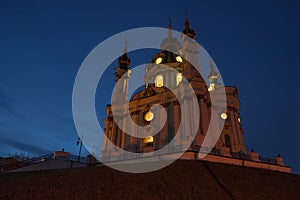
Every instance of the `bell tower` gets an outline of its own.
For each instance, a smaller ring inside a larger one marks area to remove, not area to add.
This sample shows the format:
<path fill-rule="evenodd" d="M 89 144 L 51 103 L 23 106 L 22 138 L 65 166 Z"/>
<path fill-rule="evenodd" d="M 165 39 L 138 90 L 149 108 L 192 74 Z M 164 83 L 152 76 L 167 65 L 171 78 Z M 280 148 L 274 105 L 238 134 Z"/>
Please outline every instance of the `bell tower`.
<path fill-rule="evenodd" d="M 225 86 L 226 95 L 227 101 L 227 111 L 225 112 L 221 112 L 219 113 L 219 117 L 224 120 L 224 125 L 221 136 L 216 146 L 220 146 L 219 147 L 224 146 L 229 148 L 231 152 L 238 152 L 247 153 L 244 138 L 244 133 L 241 122 L 240 111 L 240 102 L 238 98 L 238 90 L 236 87 L 230 86 Z M 218 90 L 217 87 L 214 89 Z"/>
<path fill-rule="evenodd" d="M 129 41 L 125 40 L 124 54 L 118 58 L 118 67 L 115 68 L 115 72 L 116 82 L 121 81 L 123 82 L 117 84 L 117 86 L 114 91 L 116 95 L 113 96 L 117 97 L 113 99 L 113 102 L 115 102 L 124 98 L 128 98 L 128 83 L 130 76 L 130 68 L 129 70 L 130 63 L 130 59 L 127 54 L 128 42 Z"/>
<path fill-rule="evenodd" d="M 199 51 L 200 46 L 194 40 L 196 36 L 196 32 L 192 29 L 190 28 L 190 24 L 188 19 L 187 12 L 185 12 L 185 16 L 186 14 L 184 25 L 185 23 L 185 29 L 181 32 L 183 32 L 181 39 L 182 41 L 182 50 L 181 48 L 182 53 L 186 59 L 183 66 L 183 76 L 189 80 L 199 75 L 200 68 Z M 186 61 L 187 60 L 192 61 L 194 65 L 194 66 L 190 63 Z"/>

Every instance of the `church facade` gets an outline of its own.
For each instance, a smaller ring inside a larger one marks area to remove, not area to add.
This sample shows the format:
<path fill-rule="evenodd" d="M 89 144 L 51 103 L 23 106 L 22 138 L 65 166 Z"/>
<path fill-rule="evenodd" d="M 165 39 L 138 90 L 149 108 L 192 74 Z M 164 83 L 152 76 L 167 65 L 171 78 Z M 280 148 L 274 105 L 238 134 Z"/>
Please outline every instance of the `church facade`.
<path fill-rule="evenodd" d="M 210 65 L 210 72 L 207 78 L 210 81 L 208 86 L 203 78 L 199 73 L 196 68 L 200 66 L 198 46 L 195 46 L 192 42 L 196 35 L 195 31 L 191 29 L 187 18 L 186 17 L 181 43 L 172 35 L 172 28 L 170 23 L 168 34 L 165 39 L 161 42 L 161 49 L 171 49 L 172 52 L 164 50 L 155 54 L 150 62 L 145 67 L 145 80 L 153 80 L 151 84 L 145 81 L 145 89 L 139 92 L 132 97 L 129 102 L 129 111 L 131 119 L 139 126 L 147 126 L 151 121 L 155 120 L 159 122 L 161 116 L 153 113 L 150 109 L 151 105 L 158 104 L 164 107 L 167 114 L 167 118 L 163 127 L 156 135 L 143 138 L 134 137 L 125 133 L 120 126 L 135 131 L 134 129 L 130 129 L 131 124 L 125 120 L 129 118 L 122 112 L 117 113 L 117 117 L 112 115 L 112 106 L 108 104 L 106 108 L 107 118 L 104 120 L 105 124 L 105 134 L 110 141 L 121 149 L 132 152 L 150 152 L 160 149 L 169 143 L 175 135 L 179 128 L 181 111 L 179 103 L 174 95 L 165 85 L 174 90 L 184 90 L 184 84 L 182 84 L 182 77 L 185 77 L 195 92 L 200 110 L 199 116 L 200 118 L 197 130 L 188 130 L 180 137 L 181 141 L 178 143 L 178 147 L 191 137 L 195 138 L 188 150 L 198 149 L 201 146 L 206 135 L 210 122 L 212 106 L 210 96 L 210 92 L 215 91 L 222 87 L 226 91 L 227 105 L 227 110 L 218 110 L 218 117 L 224 121 L 224 126 L 220 128 L 221 134 L 214 148 L 215 150 L 224 149 L 229 152 L 240 153 L 247 153 L 246 150 L 240 116 L 240 102 L 238 98 L 238 91 L 236 87 L 228 86 L 224 86 L 218 83 L 219 75 L 215 70 L 212 61 Z M 120 81 L 119 88 L 114 92 L 118 93 L 112 98 L 112 103 L 117 104 L 120 98 L 126 97 L 130 78 L 130 59 L 125 48 L 124 54 L 118 59 L 118 66 L 115 70 L 116 82 Z M 193 102 L 186 100 L 186 105 L 184 111 L 189 120 L 193 120 L 194 107 Z M 114 155 L 114 148 L 111 148 L 108 142 L 104 141 L 103 148 L 104 155 Z M 168 66 L 175 70 L 169 70 L 159 69 L 161 64 Z M 184 59 L 184 55 L 195 62 L 195 67 Z M 196 135 L 189 135 L 189 131 L 196 132 Z M 194 127 L 185 127 L 188 129 L 197 129 Z M 118 124 L 115 120 L 119 120 Z"/>

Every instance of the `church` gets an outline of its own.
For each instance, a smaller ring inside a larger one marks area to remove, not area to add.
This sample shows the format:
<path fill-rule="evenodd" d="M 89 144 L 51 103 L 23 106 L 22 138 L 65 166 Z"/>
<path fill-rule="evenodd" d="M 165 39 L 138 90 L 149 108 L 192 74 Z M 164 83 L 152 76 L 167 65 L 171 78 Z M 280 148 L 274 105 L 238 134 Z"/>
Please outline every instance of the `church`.
<path fill-rule="evenodd" d="M 218 91 L 224 91 L 226 98 L 226 109 L 220 109 L 216 111 L 218 120 L 222 122 L 221 126 L 214 127 L 220 132 L 218 140 L 205 158 L 210 161 L 234 164 L 244 162 L 240 165 L 245 165 L 245 161 L 254 162 L 255 167 L 273 169 L 283 171 L 290 171 L 290 169 L 284 165 L 280 156 L 269 160 L 259 156 L 257 152 L 252 151 L 248 153 L 245 146 L 244 135 L 240 113 L 240 102 L 238 96 L 238 89 L 233 86 L 225 86 L 219 82 L 220 76 L 211 60 L 210 65 L 210 71 L 206 77 L 202 77 L 200 73 L 201 69 L 199 58 L 199 46 L 193 44 L 193 40 L 196 36 L 196 32 L 191 28 L 187 16 L 184 22 L 184 28 L 182 32 L 181 41 L 172 36 L 172 29 L 171 22 L 169 22 L 168 33 L 161 43 L 161 47 L 162 51 L 158 52 L 152 57 L 151 61 L 145 65 L 145 75 L 144 73 L 145 86 L 143 90 L 136 93 L 129 99 L 129 113 L 130 117 L 138 126 L 149 127 L 149 136 L 145 137 L 136 137 L 128 134 L 122 130 L 129 129 L 133 132 L 137 130 L 136 136 L 139 136 L 138 130 L 134 128 L 132 124 L 126 121 L 128 113 L 118 110 L 117 114 L 113 115 L 113 107 L 110 103 L 106 107 L 106 111 L 107 117 L 104 121 L 105 125 L 104 129 L 106 138 L 103 143 L 103 156 L 108 158 L 116 156 L 120 156 L 120 152 L 116 150 L 116 146 L 128 152 L 139 153 L 143 153 L 154 152 L 161 149 L 171 142 L 180 128 L 181 115 L 185 114 L 186 121 L 193 121 L 197 114 L 199 115 L 199 121 L 198 126 L 185 126 L 185 131 L 180 136 L 180 141 L 175 144 L 175 149 L 180 150 L 183 145 L 192 138 L 193 140 L 182 157 L 188 159 L 196 159 L 200 148 L 202 147 L 209 128 L 213 109 L 211 98 L 212 92 L 218 97 Z M 131 61 L 128 55 L 126 46 L 125 45 L 124 53 L 118 60 L 118 65 L 115 69 L 115 74 L 116 82 L 118 86 L 115 90 L 112 99 L 112 104 L 118 104 L 122 98 L 128 98 L 128 84 L 130 80 L 130 65 Z M 180 104 L 173 91 L 181 92 L 187 89 L 182 79 L 186 79 L 197 97 L 197 105 L 192 101 L 185 98 L 184 109 L 180 108 Z M 162 114 L 153 112 L 151 108 L 153 104 L 158 104 L 163 107 L 167 115 L 165 122 L 160 122 Z M 152 122 L 159 123 L 164 123 L 155 135 L 150 133 L 159 128 L 154 126 L 149 126 Z M 160 65 L 166 65 L 174 70 L 166 70 Z M 194 66 L 185 59 L 187 57 L 194 62 Z M 199 107 L 199 113 L 194 113 L 196 107 Z M 109 143 L 115 144 L 113 148 Z"/>

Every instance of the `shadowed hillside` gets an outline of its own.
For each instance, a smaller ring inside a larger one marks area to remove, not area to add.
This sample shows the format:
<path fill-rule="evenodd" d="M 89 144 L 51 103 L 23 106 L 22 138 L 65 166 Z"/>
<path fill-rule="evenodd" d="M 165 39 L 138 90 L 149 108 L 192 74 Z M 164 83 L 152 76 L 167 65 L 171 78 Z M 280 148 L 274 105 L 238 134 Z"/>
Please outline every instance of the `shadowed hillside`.
<path fill-rule="evenodd" d="M 167 167 L 158 171 L 144 174 L 130 174 L 117 171 L 104 166 L 75 169 L 32 172 L 4 174 L 0 175 L 0 199 L 40 199 L 44 198 L 49 199 L 300 199 L 300 176 L 297 175 L 244 167 L 222 164 L 199 161 L 188 161 L 180 160 Z"/>

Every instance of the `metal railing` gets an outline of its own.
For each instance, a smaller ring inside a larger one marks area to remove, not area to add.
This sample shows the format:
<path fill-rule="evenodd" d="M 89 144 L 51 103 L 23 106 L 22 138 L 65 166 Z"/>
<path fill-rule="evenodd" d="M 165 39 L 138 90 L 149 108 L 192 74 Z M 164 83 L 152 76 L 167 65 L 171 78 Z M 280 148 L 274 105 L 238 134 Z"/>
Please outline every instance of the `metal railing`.
<path fill-rule="evenodd" d="M 0 173 L 16 169 L 34 164 L 35 164 L 47 161 L 48 160 L 59 159 L 73 162 L 88 163 L 88 161 L 86 157 L 79 157 L 74 155 L 66 156 L 61 156 L 54 158 L 54 154 L 52 153 L 50 154 L 45 155 L 37 157 L 35 157 L 30 159 L 19 161 L 15 161 L 17 162 L 1 166 L 0 167 Z"/>
<path fill-rule="evenodd" d="M 67 160 L 72 161 L 84 163 L 88 163 L 88 161 L 86 157 L 80 157 L 73 155 L 71 155 L 67 157 Z"/>
<path fill-rule="evenodd" d="M 85 157 L 79 157 L 74 155 L 66 156 L 62 156 L 54 158 L 54 154 L 52 153 L 50 154 L 45 155 L 38 157 L 33 158 L 26 160 L 20 161 L 2 166 L 0 166 L 0 172 L 4 172 L 34 164 L 40 163 L 49 160 L 56 159 L 60 159 L 69 161 L 73 162 L 88 163 L 88 159 Z M 213 149 L 207 147 L 195 146 L 187 151 L 190 151 L 188 152 L 201 153 L 207 153 L 211 155 L 223 156 L 222 155 L 220 149 L 213 148 Z M 143 158 L 142 154 L 134 154 L 134 156 L 125 154 L 124 155 L 118 156 L 114 156 L 108 155 L 107 158 L 112 161 L 123 160 L 127 160 Z M 160 152 L 159 154 L 154 154 L 154 156 L 161 156 L 170 154 L 175 153 L 179 153 L 183 152 L 182 149 L 182 145 L 178 145 L 180 146 L 173 146 L 170 148 Z M 235 152 L 231 152 L 230 154 L 232 158 L 236 158 L 239 159 L 252 161 L 249 154 L 246 154 L 241 152 L 237 153 Z M 259 161 L 263 163 L 271 164 L 275 165 L 277 164 L 276 159 L 259 156 Z M 138 152 L 134 152 L 137 153 L 143 153 L 140 151 Z M 96 161 L 97 164 L 100 161 Z M 115 157 L 116 159 L 113 158 Z"/>
<path fill-rule="evenodd" d="M 276 160 L 271 158 L 268 158 L 259 156 L 259 160 L 264 163 L 273 164 L 277 164 Z"/>
<path fill-rule="evenodd" d="M 251 160 L 250 155 L 249 154 L 245 154 L 241 152 L 237 153 L 233 152 L 231 152 L 231 156 L 234 158 L 236 158 L 246 160 Z"/>
<path fill-rule="evenodd" d="M 43 156 L 37 157 L 36 157 L 29 159 L 15 162 L 15 163 L 8 164 L 3 166 L 1 166 L 1 171 L 4 172 L 2 171 L 7 171 L 15 169 L 26 166 L 42 162 L 44 161 L 53 159 L 53 154 L 48 154 Z"/>
<path fill-rule="evenodd" d="M 129 154 L 117 155 L 115 156 L 108 154 L 102 157 L 103 158 L 108 160 L 105 161 L 109 161 L 113 162 L 123 160 L 130 160 L 134 159 L 145 158 L 142 151 L 136 152 L 141 154 Z M 206 153 L 210 155 L 223 156 L 220 149 L 204 147 L 195 145 L 192 149 L 191 147 L 187 152 L 202 153 Z M 155 154 L 148 156 L 150 157 L 159 156 L 157 157 L 162 156 L 170 154 L 179 153 L 183 152 L 182 147 L 184 146 L 180 145 L 178 146 L 171 146 L 170 148 Z M 244 160 L 252 161 L 250 155 L 242 152 L 230 152 L 230 156 L 233 158 Z M 263 157 L 259 156 L 259 162 L 276 165 L 277 163 L 275 159 Z M 156 149 L 154 150 L 158 150 L 160 149 Z"/>

